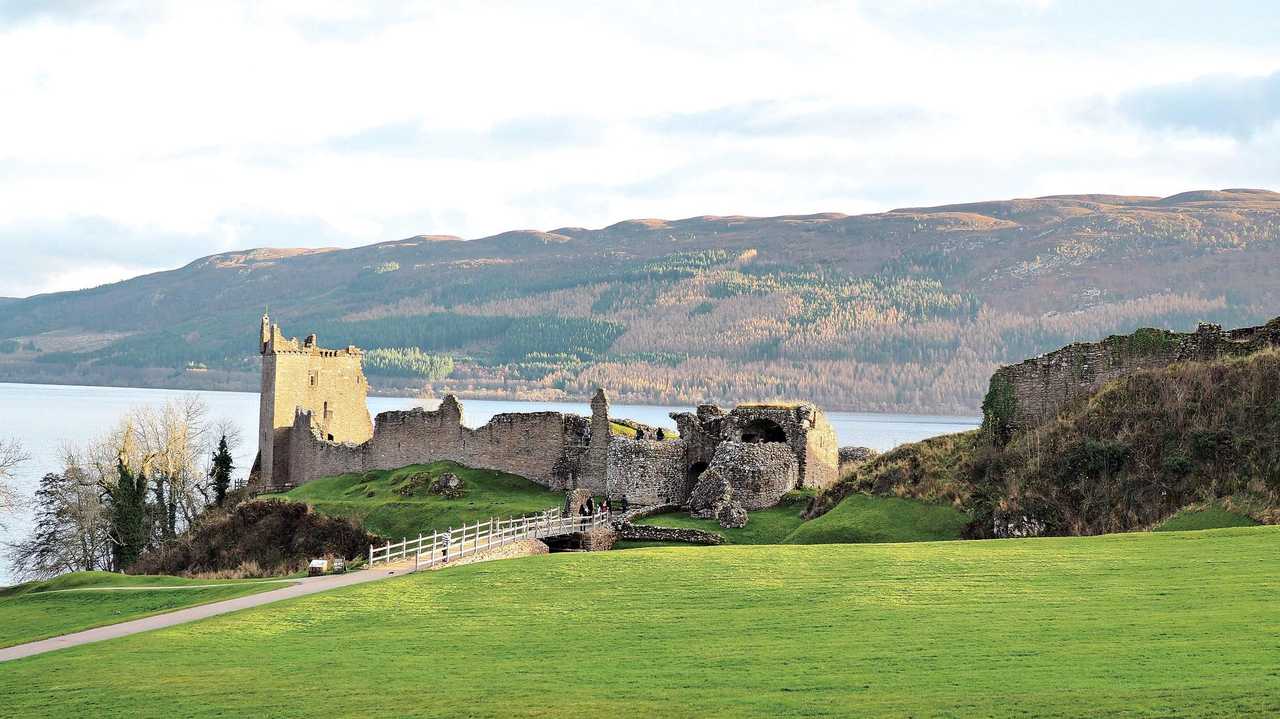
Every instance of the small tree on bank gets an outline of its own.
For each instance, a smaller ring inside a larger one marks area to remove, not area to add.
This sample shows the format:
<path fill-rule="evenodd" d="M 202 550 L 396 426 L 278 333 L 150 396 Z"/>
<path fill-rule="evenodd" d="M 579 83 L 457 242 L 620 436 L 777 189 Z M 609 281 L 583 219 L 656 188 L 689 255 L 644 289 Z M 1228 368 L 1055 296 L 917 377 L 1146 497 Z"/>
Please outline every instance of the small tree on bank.
<path fill-rule="evenodd" d="M 221 438 L 217 449 L 214 453 L 211 462 L 211 468 L 209 474 L 213 485 L 215 506 L 223 507 L 229 487 L 234 466 L 228 446 L 227 438 L 225 433 Z"/>
<path fill-rule="evenodd" d="M 113 570 L 123 571 L 133 564 L 149 544 L 150 532 L 146 499 L 148 486 L 145 469 L 134 474 L 128 467 L 123 457 L 118 460 L 116 469 L 117 479 L 114 485 L 109 484 L 104 487 L 108 500 Z"/>

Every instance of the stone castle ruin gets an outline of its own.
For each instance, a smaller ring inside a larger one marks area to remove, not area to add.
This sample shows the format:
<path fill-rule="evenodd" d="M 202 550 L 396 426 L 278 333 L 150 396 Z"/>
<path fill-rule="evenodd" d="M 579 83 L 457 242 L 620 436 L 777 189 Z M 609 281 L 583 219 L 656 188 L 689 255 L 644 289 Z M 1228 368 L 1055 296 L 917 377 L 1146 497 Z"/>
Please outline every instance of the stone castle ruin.
<path fill-rule="evenodd" d="M 1000 444 L 1018 429 L 1038 425 L 1052 419 L 1070 403 L 1093 394 L 1107 382 L 1126 376 L 1138 370 L 1158 369 L 1179 362 L 1216 360 L 1225 357 L 1244 356 L 1269 347 L 1280 347 L 1280 317 L 1261 326 L 1224 330 L 1220 325 L 1203 323 L 1193 332 L 1183 333 L 1151 328 L 1141 329 L 1129 335 L 1112 336 L 1096 343 L 1077 343 L 1023 362 L 998 369 L 991 378 L 989 391 L 983 404 L 983 429 Z"/>
<path fill-rule="evenodd" d="M 773 506 L 791 489 L 828 487 L 838 479 L 838 448 L 835 432 L 820 409 L 811 403 L 745 404 L 728 411 L 713 405 L 700 405 L 695 412 L 672 413 L 680 435 L 629 420 L 610 418 L 607 394 L 599 389 L 591 401 L 591 418 L 560 412 L 503 413 L 476 429 L 463 426 L 461 402 L 449 394 L 435 410 L 416 409 L 383 412 L 370 422 L 361 350 L 350 346 L 342 350 L 321 349 L 312 334 L 303 341 L 285 339 L 265 315 L 261 331 L 262 375 L 259 446 L 255 482 L 268 490 L 295 486 L 320 477 L 443 460 L 520 475 L 558 492 L 579 489 L 636 505 L 681 504 L 704 516 L 726 515 Z"/>

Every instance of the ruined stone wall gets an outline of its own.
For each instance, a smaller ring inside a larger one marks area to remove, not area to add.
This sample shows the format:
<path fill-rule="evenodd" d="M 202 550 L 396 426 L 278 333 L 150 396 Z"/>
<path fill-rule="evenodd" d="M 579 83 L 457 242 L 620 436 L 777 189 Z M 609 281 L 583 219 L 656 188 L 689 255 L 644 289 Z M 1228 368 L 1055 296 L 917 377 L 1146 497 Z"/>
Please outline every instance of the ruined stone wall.
<path fill-rule="evenodd" d="M 292 474 L 289 465 L 291 459 L 290 436 L 298 409 L 311 413 L 311 423 L 323 438 L 339 443 L 361 443 L 371 438 L 373 428 L 367 407 L 368 384 L 362 371 L 362 352 L 353 346 L 338 350 L 320 348 L 313 334 L 300 342 L 296 339 L 285 339 L 278 328 L 264 315 L 261 336 L 262 370 L 259 431 L 260 471 L 259 481 L 265 486 L 278 486 L 288 482 Z"/>
<path fill-rule="evenodd" d="M 626 497 L 629 504 L 679 504 L 686 501 L 691 488 L 684 461 L 686 450 L 685 442 L 681 440 L 638 440 L 616 437 L 609 444 L 607 496 L 613 501 Z"/>
<path fill-rule="evenodd" d="M 612 436 L 609 414 L 609 404 L 607 396 L 603 389 L 598 389 L 590 402 L 592 413 L 590 423 L 588 448 L 585 457 L 585 461 L 581 463 L 577 486 L 588 489 L 597 494 L 603 494 L 607 492 L 609 449 Z"/>
<path fill-rule="evenodd" d="M 369 462 L 369 443 L 357 444 L 332 442 L 327 440 L 314 423 L 312 414 L 304 410 L 297 413 L 293 427 L 286 433 L 289 473 L 276 484 L 299 484 L 317 478 L 355 472 L 362 472 L 375 467 Z"/>
<path fill-rule="evenodd" d="M 1203 324 L 1193 333 L 1178 333 L 1155 329 L 1142 329 L 1130 335 L 1112 336 L 1098 343 L 1077 343 L 1018 364 L 1000 368 L 993 376 L 983 407 L 985 431 L 998 442 L 1004 441 L 1015 429 L 1037 425 L 1051 419 L 1071 401 L 1093 394 L 1105 383 L 1143 369 L 1157 369 L 1177 362 L 1210 360 L 1230 356 L 1243 356 L 1267 347 L 1280 347 L 1280 318 L 1263 326 L 1224 331 L 1219 325 Z"/>
<path fill-rule="evenodd" d="M 701 509 L 704 513 L 715 509 L 714 505 L 721 499 L 726 487 L 731 501 L 750 511 L 773 507 L 780 501 L 783 495 L 799 486 L 798 462 L 794 453 L 786 443 L 774 442 L 751 444 L 736 442 L 723 442 L 718 447 L 713 461 L 699 479 L 693 493 L 702 500 L 694 502 L 694 510 Z"/>
<path fill-rule="evenodd" d="M 835 432 L 820 409 L 810 403 L 803 402 L 789 405 L 739 405 L 724 418 L 720 435 L 724 441 L 741 442 L 763 422 L 770 422 L 785 432 L 785 443 L 795 455 L 798 466 L 799 486 L 823 488 L 835 483 L 838 478 L 838 442 Z"/>
<path fill-rule="evenodd" d="M 805 430 L 805 448 L 803 466 L 799 478 L 799 486 L 823 489 L 836 483 L 839 478 L 839 447 L 837 435 L 821 411 L 816 409 L 808 420 L 809 425 Z"/>
<path fill-rule="evenodd" d="M 497 414 L 483 427 L 472 429 L 461 425 L 462 406 L 450 395 L 434 412 L 419 408 L 379 413 L 372 438 L 360 444 L 330 442 L 311 414 L 301 410 L 293 427 L 291 449 L 292 481 L 298 483 L 345 472 L 398 468 L 410 464 L 449 460 L 471 467 L 497 470 L 522 476 L 557 491 L 577 487 L 588 440 L 588 420 L 577 415 L 549 412 Z"/>

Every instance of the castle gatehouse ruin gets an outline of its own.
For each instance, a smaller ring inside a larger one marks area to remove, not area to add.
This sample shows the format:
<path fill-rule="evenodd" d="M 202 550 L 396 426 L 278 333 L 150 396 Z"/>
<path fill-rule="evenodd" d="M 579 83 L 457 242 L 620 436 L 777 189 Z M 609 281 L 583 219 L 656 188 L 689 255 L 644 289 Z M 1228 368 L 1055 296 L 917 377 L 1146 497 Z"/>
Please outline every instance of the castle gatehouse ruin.
<path fill-rule="evenodd" d="M 786 492 L 803 487 L 823 488 L 837 481 L 838 449 L 835 432 L 820 409 L 808 402 L 739 405 L 728 412 L 714 405 L 700 405 L 695 412 L 671 413 L 679 433 L 610 416 L 606 392 L 598 389 L 591 402 L 591 417 L 559 412 L 504 413 L 475 429 L 463 426 L 461 402 L 449 394 L 434 411 L 421 408 L 383 412 L 370 422 L 360 348 L 320 349 L 314 334 L 302 341 L 286 339 L 264 315 L 261 330 L 262 382 L 256 483 L 265 489 L 292 487 L 321 477 L 442 460 L 519 475 L 556 491 L 580 489 L 637 505 L 680 504 L 706 516 L 765 508 L 776 504 Z"/>

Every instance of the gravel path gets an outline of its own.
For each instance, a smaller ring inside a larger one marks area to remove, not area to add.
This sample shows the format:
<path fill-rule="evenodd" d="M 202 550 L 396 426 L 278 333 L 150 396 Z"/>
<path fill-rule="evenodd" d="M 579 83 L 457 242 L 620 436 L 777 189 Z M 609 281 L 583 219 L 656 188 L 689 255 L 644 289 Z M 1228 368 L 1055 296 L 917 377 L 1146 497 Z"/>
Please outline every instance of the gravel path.
<path fill-rule="evenodd" d="M 96 642 L 181 624 L 248 608 L 346 586 L 408 574 L 414 571 L 411 562 L 404 565 L 381 566 L 372 570 L 353 571 L 343 574 L 292 580 L 293 584 L 274 590 L 182 609 L 167 613 L 91 629 L 42 640 L 0 649 L 0 662 L 12 660 L 69 647 Z M 172 587 L 154 587 L 154 589 L 172 589 Z"/>

